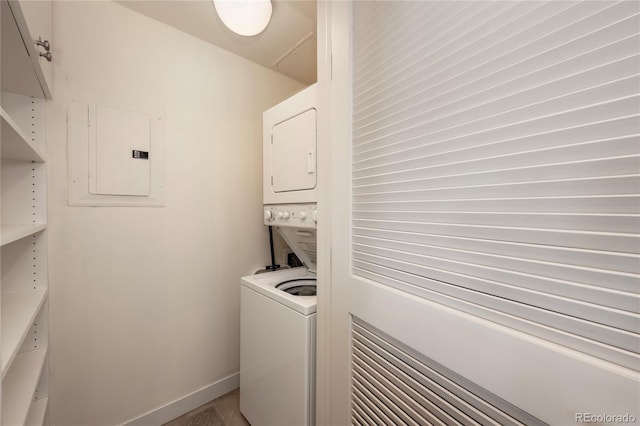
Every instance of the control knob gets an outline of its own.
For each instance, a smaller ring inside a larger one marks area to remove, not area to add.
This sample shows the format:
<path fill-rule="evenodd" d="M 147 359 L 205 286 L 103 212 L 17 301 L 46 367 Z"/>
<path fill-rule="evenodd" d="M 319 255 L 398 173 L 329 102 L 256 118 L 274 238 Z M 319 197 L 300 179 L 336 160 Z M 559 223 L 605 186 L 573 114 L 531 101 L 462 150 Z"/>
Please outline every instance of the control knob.
<path fill-rule="evenodd" d="M 269 209 L 265 209 L 264 212 L 264 219 L 267 221 L 273 221 L 274 219 L 274 215 L 273 210 Z"/>
<path fill-rule="evenodd" d="M 278 212 L 278 217 L 279 219 L 288 220 L 290 219 L 290 213 L 287 211 L 281 211 L 283 212 Z"/>
<path fill-rule="evenodd" d="M 315 224 L 316 222 L 317 224 L 317 208 L 312 211 L 312 218 Z"/>

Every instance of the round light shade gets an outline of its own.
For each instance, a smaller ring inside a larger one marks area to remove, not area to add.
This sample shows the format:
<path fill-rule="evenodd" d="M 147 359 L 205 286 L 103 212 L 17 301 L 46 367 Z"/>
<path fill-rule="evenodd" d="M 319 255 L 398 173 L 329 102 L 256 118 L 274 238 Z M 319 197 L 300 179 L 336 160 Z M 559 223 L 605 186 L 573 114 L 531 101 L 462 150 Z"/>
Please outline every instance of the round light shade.
<path fill-rule="evenodd" d="M 272 5 L 270 0 L 213 0 L 215 8 L 222 22 L 231 30 L 239 35 L 248 36 L 257 35 L 265 29 L 271 19 L 272 9 Z"/>

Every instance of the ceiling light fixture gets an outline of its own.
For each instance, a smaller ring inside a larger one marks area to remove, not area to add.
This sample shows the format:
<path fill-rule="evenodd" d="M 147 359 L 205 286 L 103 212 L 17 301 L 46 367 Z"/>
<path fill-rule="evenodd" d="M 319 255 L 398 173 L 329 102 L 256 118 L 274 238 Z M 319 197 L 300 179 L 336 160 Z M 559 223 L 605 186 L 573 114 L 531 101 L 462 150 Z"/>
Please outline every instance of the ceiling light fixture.
<path fill-rule="evenodd" d="M 218 15 L 224 24 L 232 31 L 243 36 L 253 36 L 262 32 L 266 27 L 271 19 L 272 11 L 272 5 L 270 0 L 213 0 L 214 5 Z"/>

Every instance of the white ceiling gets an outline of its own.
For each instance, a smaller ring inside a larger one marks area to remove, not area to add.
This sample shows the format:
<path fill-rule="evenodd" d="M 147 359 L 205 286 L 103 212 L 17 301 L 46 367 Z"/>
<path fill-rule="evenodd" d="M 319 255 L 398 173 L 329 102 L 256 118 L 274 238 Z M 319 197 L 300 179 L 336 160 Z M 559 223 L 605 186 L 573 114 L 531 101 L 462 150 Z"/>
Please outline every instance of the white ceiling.
<path fill-rule="evenodd" d="M 117 3 L 229 51 L 302 82 L 309 84 L 316 82 L 316 0 L 272 0 L 273 14 L 270 23 L 262 33 L 252 37 L 244 37 L 231 32 L 218 17 L 211 0 L 121 0 Z"/>

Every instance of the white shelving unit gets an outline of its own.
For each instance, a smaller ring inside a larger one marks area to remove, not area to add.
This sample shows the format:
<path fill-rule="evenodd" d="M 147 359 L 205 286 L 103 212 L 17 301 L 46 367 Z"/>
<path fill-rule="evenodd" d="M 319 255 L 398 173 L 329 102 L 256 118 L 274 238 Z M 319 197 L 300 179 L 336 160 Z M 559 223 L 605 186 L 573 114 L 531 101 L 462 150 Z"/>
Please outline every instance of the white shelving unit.
<path fill-rule="evenodd" d="M 39 39 L 51 41 L 51 3 L 46 1 L 0 0 L 1 36 L 0 149 L 0 359 L 2 382 L 0 389 L 0 426 L 33 425 L 47 425 L 48 399 L 48 305 L 46 148 L 46 98 L 51 98 L 51 67 L 49 61 L 39 53 L 45 53 L 44 48 L 32 42 Z"/>

